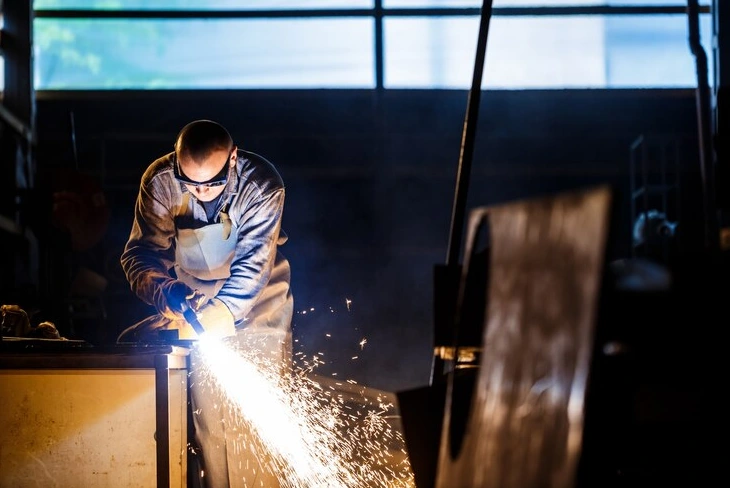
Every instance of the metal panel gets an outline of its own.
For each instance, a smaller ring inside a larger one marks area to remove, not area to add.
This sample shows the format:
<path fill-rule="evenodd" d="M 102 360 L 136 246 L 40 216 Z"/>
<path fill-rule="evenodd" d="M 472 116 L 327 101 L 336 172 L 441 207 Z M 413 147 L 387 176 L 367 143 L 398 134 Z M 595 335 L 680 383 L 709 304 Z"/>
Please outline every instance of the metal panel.
<path fill-rule="evenodd" d="M 446 411 L 442 433 L 436 486 L 442 488 L 480 487 L 501 488 L 557 487 L 566 488 L 574 485 L 582 441 L 585 393 L 592 350 L 597 303 L 608 223 L 610 190 L 602 188 L 472 210 L 470 216 L 457 329 L 457 350 L 464 350 L 464 361 L 457 361 L 448 378 Z M 483 230 L 489 231 L 488 260 L 481 257 L 483 251 L 476 246 Z"/>
<path fill-rule="evenodd" d="M 29 367 L 28 358 L 17 354 L 0 354 L 0 396 L 3 400 L 4 413 L 0 419 L 0 487 L 18 488 L 40 486 L 148 487 L 187 486 L 187 370 L 185 366 L 185 350 L 175 350 L 176 354 L 167 355 L 91 354 L 84 358 L 86 353 L 27 355 L 46 367 Z M 76 367 L 57 367 L 48 365 L 75 363 Z M 113 365 L 136 363 L 134 367 L 120 368 Z"/>

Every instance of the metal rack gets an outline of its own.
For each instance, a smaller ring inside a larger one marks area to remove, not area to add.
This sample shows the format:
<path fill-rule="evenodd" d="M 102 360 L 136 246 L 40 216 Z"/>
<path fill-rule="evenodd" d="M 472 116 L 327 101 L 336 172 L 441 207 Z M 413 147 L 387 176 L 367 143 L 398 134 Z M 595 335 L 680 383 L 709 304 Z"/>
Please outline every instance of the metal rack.
<path fill-rule="evenodd" d="M 641 134 L 630 146 L 630 201 L 632 230 L 631 257 L 651 258 L 664 261 L 669 260 L 673 247 L 676 251 L 677 240 L 675 237 L 679 229 L 681 210 L 680 179 L 680 145 L 678 140 L 666 136 Z"/>

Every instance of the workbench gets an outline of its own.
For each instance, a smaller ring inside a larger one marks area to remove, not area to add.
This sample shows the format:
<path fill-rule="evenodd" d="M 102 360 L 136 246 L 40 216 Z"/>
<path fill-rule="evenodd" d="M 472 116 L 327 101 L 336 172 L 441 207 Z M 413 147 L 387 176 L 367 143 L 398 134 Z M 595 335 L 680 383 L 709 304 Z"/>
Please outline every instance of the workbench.
<path fill-rule="evenodd" d="M 12 338 L 4 337 L 0 343 L 0 395 L 2 410 L 0 417 L 0 488 L 18 488 L 43 486 L 66 487 L 185 487 L 187 482 L 188 384 L 188 348 L 170 345 L 144 346 L 93 347 L 81 341 Z"/>

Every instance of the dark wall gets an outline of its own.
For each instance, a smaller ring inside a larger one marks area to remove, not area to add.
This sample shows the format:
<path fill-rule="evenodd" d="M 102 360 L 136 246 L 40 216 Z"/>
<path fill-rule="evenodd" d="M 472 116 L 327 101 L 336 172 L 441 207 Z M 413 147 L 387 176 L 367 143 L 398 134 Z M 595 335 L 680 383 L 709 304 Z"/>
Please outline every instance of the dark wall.
<path fill-rule="evenodd" d="M 79 266 L 90 268 L 109 281 L 103 296 L 106 315 L 102 321 L 75 327 L 75 331 L 99 342 L 113 340 L 118 332 L 149 312 L 130 293 L 117 262 L 129 230 L 137 183 L 147 164 L 171 148 L 177 131 L 191 119 L 210 118 L 225 124 L 241 147 L 262 154 L 278 166 L 288 188 L 283 227 L 291 239 L 281 250 L 291 259 L 297 313 L 294 325 L 301 355 L 323 354 L 322 372 L 393 391 L 427 383 L 432 355 L 432 267 L 445 261 L 467 95 L 466 91 L 384 91 L 321 90 L 305 91 L 70 93 L 40 93 L 37 102 L 39 191 L 33 211 L 41 222 L 48 212 L 48 194 L 83 177 L 102 191 L 109 212 L 87 220 L 90 236 L 101 227 L 104 234 L 86 250 L 70 250 L 54 230 L 46 251 L 46 290 L 67 286 Z M 467 208 L 609 182 L 616 190 L 615 226 L 610 239 L 609 258 L 630 254 L 629 175 L 630 146 L 640 135 L 676 140 L 682 166 L 684 211 L 693 216 L 698 200 L 695 100 L 692 90 L 566 91 L 488 91 L 482 97 Z M 73 150 L 70 115 L 74 120 L 77 156 Z"/>

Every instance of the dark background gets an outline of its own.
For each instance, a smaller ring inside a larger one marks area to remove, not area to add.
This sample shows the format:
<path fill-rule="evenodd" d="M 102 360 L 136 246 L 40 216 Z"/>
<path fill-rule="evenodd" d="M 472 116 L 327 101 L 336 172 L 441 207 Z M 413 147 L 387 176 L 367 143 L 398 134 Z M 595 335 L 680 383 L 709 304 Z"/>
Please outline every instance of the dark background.
<path fill-rule="evenodd" d="M 288 188 L 283 227 L 290 238 L 282 249 L 291 262 L 296 314 L 294 320 L 296 351 L 304 361 L 318 355 L 321 373 L 392 391 L 428 384 L 433 354 L 433 268 L 445 262 L 468 91 L 464 90 L 276 90 L 270 91 L 168 92 L 43 92 L 37 93 L 37 187 L 24 200 L 40 249 L 40 292 L 33 306 L 39 316 L 54 321 L 65 336 L 100 344 L 113 343 L 118 333 L 151 311 L 132 295 L 119 267 L 119 257 L 130 228 L 134 201 L 142 172 L 152 160 L 171 149 L 178 130 L 190 120 L 209 117 L 227 126 L 239 146 L 265 156 L 277 166 Z M 481 98 L 467 208 L 607 183 L 614 187 L 616 203 L 608 251 L 608 260 L 631 256 L 630 169 L 631 147 L 642 135 L 650 152 L 663 141 L 671 146 L 671 159 L 679 164 L 685 249 L 696 247 L 698 234 L 691 227 L 701 225 L 695 94 L 693 90 L 644 90 L 485 91 Z M 75 250 L 56 221 L 50 194 L 67 189 L 83 194 L 102 194 L 104 205 L 85 219 L 90 246 Z M 79 275 L 79 269 L 105 281 L 102 292 L 80 302 L 64 293 Z"/>

